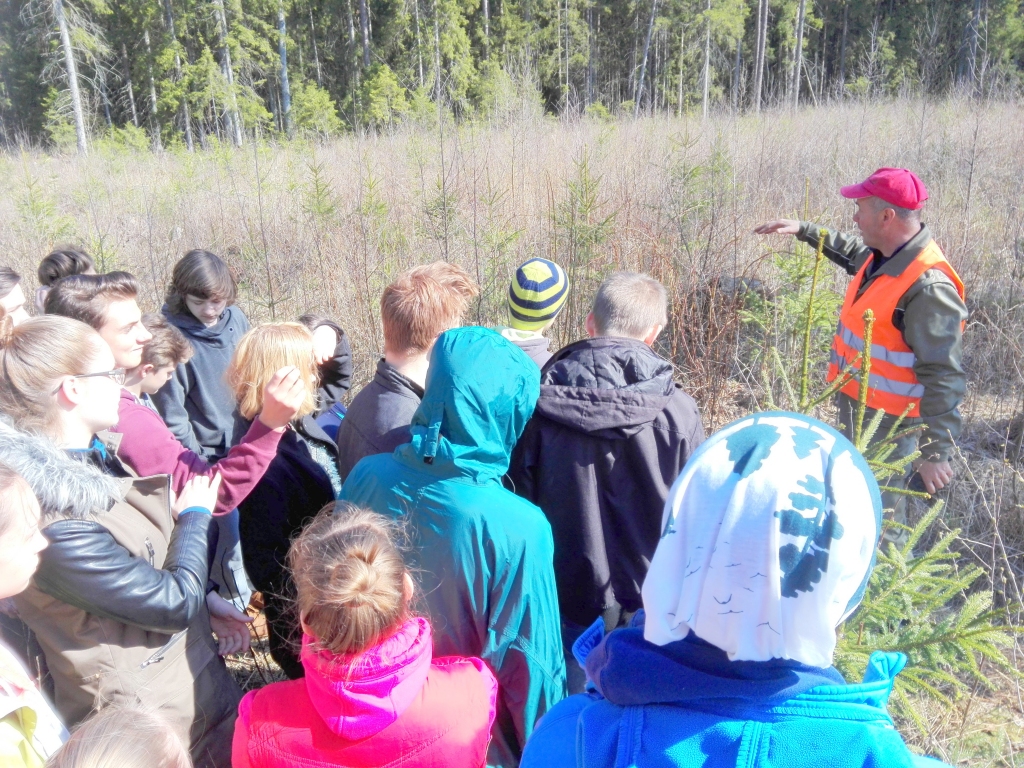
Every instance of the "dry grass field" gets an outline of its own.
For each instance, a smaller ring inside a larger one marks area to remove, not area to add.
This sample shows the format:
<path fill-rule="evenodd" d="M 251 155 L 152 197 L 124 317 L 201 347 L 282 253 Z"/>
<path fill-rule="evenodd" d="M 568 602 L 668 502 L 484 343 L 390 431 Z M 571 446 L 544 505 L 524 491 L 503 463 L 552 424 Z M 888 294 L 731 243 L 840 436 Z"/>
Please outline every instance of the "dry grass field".
<path fill-rule="evenodd" d="M 914 168 L 931 190 L 925 221 L 965 282 L 972 315 L 964 338 L 971 389 L 964 408 L 967 421 L 941 526 L 961 528 L 964 557 L 985 567 L 997 605 L 1019 604 L 1024 573 L 1024 377 L 1024 104 L 949 100 L 850 103 L 804 111 L 708 119 L 562 122 L 539 115 L 528 101 L 514 101 L 491 123 L 419 125 L 391 134 L 343 137 L 326 144 L 259 145 L 200 154 L 136 152 L 99 143 L 87 159 L 30 152 L 0 156 L 0 250 L 32 285 L 37 262 L 55 243 L 80 243 L 96 256 L 103 270 L 127 269 L 142 279 L 145 309 L 157 309 L 173 262 L 191 248 L 202 247 L 226 256 L 241 277 L 243 309 L 255 320 L 290 319 L 312 309 L 335 316 L 349 332 L 355 352 L 357 383 L 368 379 L 381 349 L 377 299 L 393 275 L 411 265 L 437 259 L 459 262 L 475 275 L 484 290 L 471 320 L 485 325 L 502 322 L 508 279 L 517 264 L 535 254 L 555 259 L 568 269 L 573 291 L 553 334 L 560 343 L 578 337 L 596 284 L 610 269 L 646 270 L 666 283 L 672 298 L 672 318 L 659 350 L 678 365 L 679 378 L 700 402 L 710 428 L 769 403 L 787 404 L 769 348 L 779 349 L 785 366 L 797 365 L 796 330 L 812 252 L 795 249 L 793 240 L 755 238 L 750 230 L 768 217 L 809 217 L 835 228 L 850 228 L 853 208 L 837 191 L 883 165 Z M 916 743 L 953 761 L 1014 766 L 1023 759 L 1024 709 L 1018 680 L 996 675 L 994 691 L 979 689 L 950 708 L 923 702 L 930 734 L 904 729 Z M 815 324 L 815 345 L 825 347 L 833 321 L 825 310 Z M 829 266 L 825 283 L 830 296 L 841 291 L 847 279 Z M 1011 652 L 1019 669 L 1023 647 Z"/>

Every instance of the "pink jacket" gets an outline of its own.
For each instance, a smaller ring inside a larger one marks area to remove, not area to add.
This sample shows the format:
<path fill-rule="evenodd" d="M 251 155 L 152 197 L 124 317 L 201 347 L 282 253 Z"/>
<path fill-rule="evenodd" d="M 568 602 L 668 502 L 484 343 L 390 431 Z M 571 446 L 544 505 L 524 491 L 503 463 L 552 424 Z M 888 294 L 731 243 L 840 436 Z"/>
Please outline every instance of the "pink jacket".
<path fill-rule="evenodd" d="M 122 435 L 117 456 L 142 477 L 160 474 L 172 475 L 172 488 L 177 494 L 189 479 L 197 475 L 212 475 L 218 471 L 223 478 L 214 515 L 228 514 L 239 505 L 262 478 L 269 464 L 274 458 L 283 433 L 268 429 L 257 418 L 237 446 L 232 447 L 226 456 L 214 465 L 184 447 L 165 424 L 158 413 L 137 400 L 127 389 L 122 389 L 119 404 L 119 421 L 110 431 Z"/>
<path fill-rule="evenodd" d="M 377 647 L 357 656 L 345 657 L 312 650 L 309 637 L 304 635 L 301 658 L 307 676 L 303 679 L 274 684 L 247 694 L 240 703 L 232 750 L 232 768 L 270 768 L 332 766 L 367 768 L 390 765 L 401 759 L 402 768 L 477 768 L 484 765 L 494 716 L 498 683 L 480 659 L 452 657 L 432 659 L 431 627 L 426 619 L 414 618 Z"/>

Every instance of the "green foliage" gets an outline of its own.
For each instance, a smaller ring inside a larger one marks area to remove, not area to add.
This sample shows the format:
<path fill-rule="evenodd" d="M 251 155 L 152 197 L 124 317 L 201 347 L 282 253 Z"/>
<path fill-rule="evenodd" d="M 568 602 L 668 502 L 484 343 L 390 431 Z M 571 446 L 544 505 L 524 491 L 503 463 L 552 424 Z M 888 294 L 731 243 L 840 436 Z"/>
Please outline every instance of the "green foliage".
<path fill-rule="evenodd" d="M 363 85 L 361 98 L 362 108 L 362 119 L 364 124 L 377 128 L 390 128 L 398 124 L 409 111 L 410 106 L 405 93 L 393 71 L 385 64 L 373 65 Z"/>
<path fill-rule="evenodd" d="M 344 126 L 338 115 L 336 106 L 328 91 L 312 83 L 299 80 L 291 83 L 291 112 L 293 124 L 296 130 L 322 137 L 326 137 L 340 132 Z"/>
<path fill-rule="evenodd" d="M 908 665 L 895 681 L 896 707 L 927 733 L 923 721 L 911 703 L 911 695 L 926 694 L 949 705 L 951 698 L 967 692 L 974 683 L 990 689 L 991 683 L 980 667 L 984 661 L 1012 675 L 1018 675 L 1003 651 L 1012 646 L 1012 634 L 1022 630 L 1006 624 L 1006 611 L 992 608 L 992 595 L 975 587 L 984 572 L 979 566 L 959 564 L 959 555 L 953 550 L 959 531 L 952 531 L 939 538 L 924 554 L 913 553 L 938 519 L 943 505 L 938 501 L 912 530 L 908 541 L 901 549 L 890 543 L 887 551 L 880 551 L 864 600 L 840 631 L 834 662 L 847 679 L 860 679 L 873 650 L 902 652 L 908 656 Z"/>

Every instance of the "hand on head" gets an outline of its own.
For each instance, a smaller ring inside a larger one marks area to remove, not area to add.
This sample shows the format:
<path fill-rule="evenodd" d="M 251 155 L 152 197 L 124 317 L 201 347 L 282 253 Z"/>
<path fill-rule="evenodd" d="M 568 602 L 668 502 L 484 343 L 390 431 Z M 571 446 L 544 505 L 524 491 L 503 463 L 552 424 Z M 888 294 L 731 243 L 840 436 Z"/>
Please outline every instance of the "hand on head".
<path fill-rule="evenodd" d="M 338 341 L 338 334 L 330 325 L 322 325 L 313 331 L 314 353 L 317 364 L 320 365 L 333 358 Z"/>
<path fill-rule="evenodd" d="M 295 419 L 305 399 L 306 393 L 305 385 L 299 370 L 294 366 L 285 366 L 278 370 L 268 383 L 264 391 L 263 408 L 258 419 L 268 428 L 274 430 L 282 430 Z"/>

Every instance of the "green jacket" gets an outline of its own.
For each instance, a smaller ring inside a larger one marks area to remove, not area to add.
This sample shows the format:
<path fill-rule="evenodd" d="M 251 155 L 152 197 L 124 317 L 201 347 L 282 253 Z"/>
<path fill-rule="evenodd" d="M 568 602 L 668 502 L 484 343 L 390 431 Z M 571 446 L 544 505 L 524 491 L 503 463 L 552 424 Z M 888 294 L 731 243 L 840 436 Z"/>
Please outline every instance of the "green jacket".
<path fill-rule="evenodd" d="M 926 427 L 920 439 L 921 456 L 932 461 L 947 461 L 955 440 L 963 430 L 959 406 L 966 391 L 966 376 L 962 364 L 963 353 L 961 323 L 967 319 L 968 312 L 953 283 L 940 269 L 930 269 L 919 278 L 900 300 L 891 320 L 915 355 L 914 371 L 925 390 L 920 402 L 921 421 Z M 823 254 L 854 276 L 873 253 L 880 260 L 881 253 L 866 246 L 859 236 L 829 231 L 825 239 Z M 883 262 L 861 288 L 862 293 L 877 275 L 897 276 L 912 263 L 932 238 L 927 227 L 922 225 L 920 231 L 895 254 Z M 801 222 L 797 239 L 817 247 L 820 229 L 814 223 Z M 918 420 L 907 419 L 908 425 Z"/>
<path fill-rule="evenodd" d="M 389 454 L 370 455 L 357 463 L 343 485 L 340 499 L 406 520 L 411 546 L 406 559 L 420 583 L 420 603 L 432 621 L 435 657 L 452 655 L 481 657 L 494 671 L 499 683 L 499 700 L 487 765 L 515 766 L 538 718 L 565 696 L 565 672 L 553 562 L 554 548 L 551 526 L 539 508 L 502 487 L 501 479 L 508 469 L 511 451 L 533 412 L 539 393 L 539 369 L 522 350 L 493 331 L 474 327 L 446 331 L 432 349 L 423 399 L 411 422 L 412 440 Z"/>

